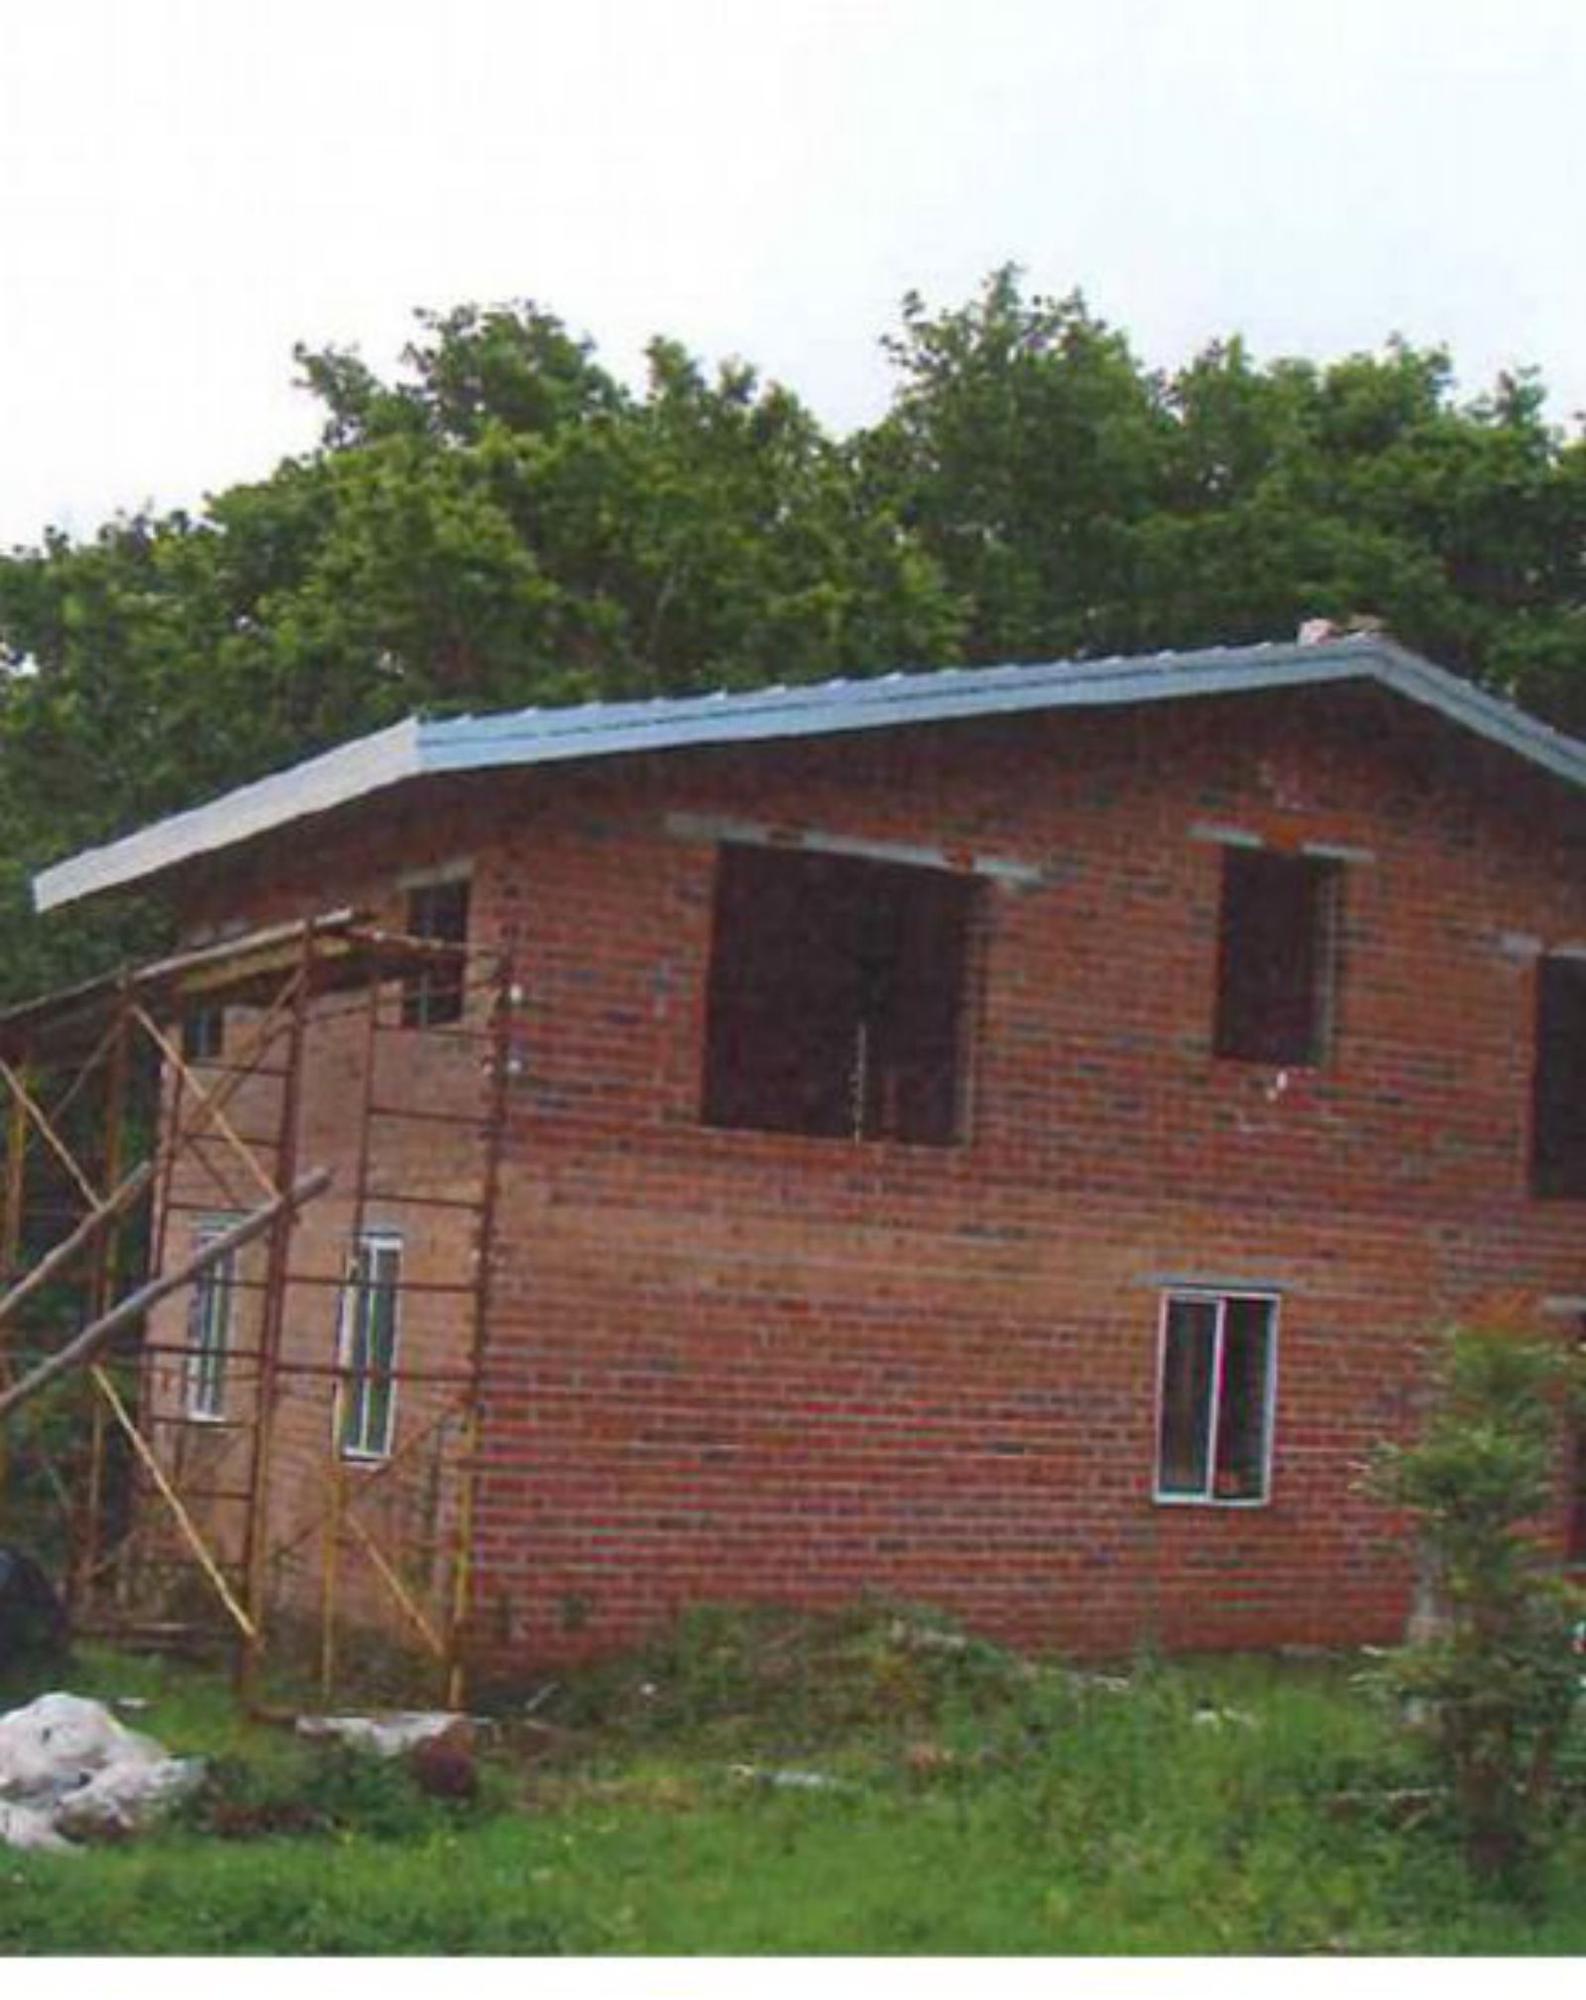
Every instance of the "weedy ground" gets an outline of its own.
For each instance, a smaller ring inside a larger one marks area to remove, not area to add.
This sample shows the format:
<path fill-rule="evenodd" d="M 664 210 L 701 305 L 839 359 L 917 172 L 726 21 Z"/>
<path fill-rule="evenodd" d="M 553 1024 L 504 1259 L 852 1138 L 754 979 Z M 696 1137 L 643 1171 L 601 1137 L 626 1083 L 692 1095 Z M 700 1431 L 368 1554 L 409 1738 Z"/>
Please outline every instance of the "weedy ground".
<path fill-rule="evenodd" d="M 219 1676 L 86 1650 L 49 1683 L 148 1703 L 126 1718 L 174 1749 L 210 1759 L 207 1785 L 176 1822 L 139 1841 L 67 1858 L 0 1856 L 0 1952 L 19 1953 L 1037 1953 L 1578 1953 L 1586 1950 L 1586 1825 L 1561 1823 L 1522 1896 L 1486 1901 L 1475 1893 L 1399 1716 L 1361 1682 L 1358 1662 L 1140 1661 L 1106 1676 L 1024 1661 L 964 1636 L 930 1613 L 871 1607 L 829 1619 L 720 1611 L 699 1612 L 639 1657 L 498 1703 L 473 1799 L 436 1799 L 419 1790 L 405 1766 L 316 1746 L 238 1715 Z M 38 1690 L 13 1681 L 0 1706 Z"/>

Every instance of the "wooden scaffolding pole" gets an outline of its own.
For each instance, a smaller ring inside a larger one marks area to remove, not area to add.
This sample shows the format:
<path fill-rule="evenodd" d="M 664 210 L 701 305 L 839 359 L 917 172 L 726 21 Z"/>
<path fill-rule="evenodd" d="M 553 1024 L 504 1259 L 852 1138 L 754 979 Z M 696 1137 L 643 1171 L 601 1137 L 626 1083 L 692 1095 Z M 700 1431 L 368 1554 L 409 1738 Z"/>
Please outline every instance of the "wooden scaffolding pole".
<path fill-rule="evenodd" d="M 90 1243 L 94 1242 L 112 1223 L 123 1217 L 150 1185 L 154 1176 L 154 1163 L 145 1161 L 124 1177 L 103 1202 L 83 1216 L 71 1232 L 0 1297 L 0 1328 L 13 1319 L 27 1300 L 58 1277 Z M 108 1310 L 108 1301 L 98 1309 Z"/>
<path fill-rule="evenodd" d="M 269 1582 L 268 1574 L 270 1482 L 274 1424 L 278 1398 L 294 1213 L 282 1210 L 277 1216 L 268 1243 L 256 1389 L 253 1462 L 249 1481 L 243 1556 L 245 1606 L 253 1631 L 236 1658 L 235 1676 L 240 1693 L 249 1690 L 259 1665 L 264 1636 Z M 275 1160 L 277 1184 L 286 1187 L 296 1175 L 304 1065 L 317 931 L 312 920 L 303 927 L 297 972 L 291 991 L 291 1007 L 283 1065 Z"/>
<path fill-rule="evenodd" d="M 489 1325 L 502 1144 L 506 1123 L 515 985 L 510 961 L 504 954 L 498 961 L 492 996 L 489 1092 L 484 1131 L 483 1183 L 475 1247 L 474 1293 L 466 1406 L 462 1434 L 461 1481 L 456 1524 L 456 1549 L 446 1635 L 446 1701 L 451 1708 L 461 1708 L 466 1694 L 466 1643 L 473 1590 L 484 1377 Z"/>
<path fill-rule="evenodd" d="M 90 1461 L 79 1533 L 72 1538 L 71 1602 L 80 1605 L 98 1568 L 104 1521 L 107 1434 L 105 1400 L 95 1397 L 90 1416 Z M 105 1132 L 102 1173 L 105 1185 L 114 1190 L 121 1179 L 125 1157 L 128 1084 L 131 1054 L 130 991 L 124 979 L 119 989 L 109 1045 L 103 1113 Z M 116 1223 L 121 1211 L 116 1210 L 96 1236 L 88 1303 L 92 1316 L 106 1314 L 114 1300 L 117 1286 Z"/>
<path fill-rule="evenodd" d="M 9 1285 L 19 1268 L 27 1163 L 28 1121 L 24 1104 L 14 1092 L 9 1095 L 6 1141 L 4 1194 L 0 1212 L 0 1280 Z M 5 1435 L 0 1431 L 0 1510 L 5 1506 L 10 1484 L 10 1463 Z M 0 1322 L 0 1388 L 11 1380 L 8 1339 Z"/>
<path fill-rule="evenodd" d="M 351 1293 L 344 1287 L 338 1309 L 336 1367 L 331 1390 L 331 1419 L 327 1449 L 328 1500 L 322 1549 L 320 1678 L 322 1699 L 328 1705 L 332 1702 L 336 1675 L 338 1599 L 345 1504 L 345 1467 L 342 1446 L 347 1390 L 345 1336 Z M 349 1249 L 349 1257 L 356 1260 L 366 1223 L 372 1160 L 372 1107 L 375 1095 L 375 1067 L 378 1044 L 380 984 L 371 978 L 367 988 L 364 1032 L 362 1088 Z"/>
<path fill-rule="evenodd" d="M 294 1185 L 197 1249 L 176 1268 L 149 1281 L 79 1331 L 72 1339 L 0 1394 L 0 1421 L 7 1419 L 59 1379 L 93 1360 L 109 1341 L 136 1322 L 163 1299 L 190 1282 L 221 1259 L 273 1228 L 327 1188 L 332 1177 L 326 1168 L 304 1175 Z"/>

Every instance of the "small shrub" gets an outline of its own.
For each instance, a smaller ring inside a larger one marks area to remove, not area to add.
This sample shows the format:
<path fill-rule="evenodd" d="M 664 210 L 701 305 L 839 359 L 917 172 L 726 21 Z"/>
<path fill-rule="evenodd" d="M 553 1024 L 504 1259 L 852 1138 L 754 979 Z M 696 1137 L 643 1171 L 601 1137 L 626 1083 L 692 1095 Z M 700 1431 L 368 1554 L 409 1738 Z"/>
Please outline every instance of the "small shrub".
<path fill-rule="evenodd" d="M 1570 1641 L 1584 1601 L 1558 1574 L 1533 1530 L 1557 1502 L 1562 1396 L 1579 1396 L 1576 1361 L 1560 1348 L 1501 1332 L 1463 1331 L 1453 1336 L 1439 1370 L 1437 1404 L 1417 1443 L 1382 1450 L 1372 1483 L 1415 1516 L 1430 1563 L 1438 1613 L 1434 1631 L 1399 1652 L 1387 1672 L 1392 1690 L 1426 1720 L 1427 1741 L 1451 1793 L 1471 1868 L 1486 1882 L 1515 1882 L 1535 1855 L 1556 1789 L 1557 1764 L 1577 1709 L 1580 1669 Z"/>
<path fill-rule="evenodd" d="M 659 1740 L 702 1728 L 806 1745 L 856 1729 L 914 1726 L 1001 1700 L 1024 1686 L 1026 1669 L 1004 1650 L 965 1634 L 940 1613 L 870 1600 L 836 1612 L 812 1613 L 781 1607 L 696 1606 L 634 1655 L 587 1670 L 561 1688 L 552 1712 L 565 1727 L 612 1729 L 633 1740 Z"/>
<path fill-rule="evenodd" d="M 474 1798 L 440 1801 L 426 1794 L 414 1778 L 406 1759 L 385 1757 L 333 1742 L 296 1757 L 261 1762 L 232 1756 L 214 1759 L 186 1815 L 198 1830 L 228 1839 L 355 1832 L 377 1839 L 400 1840 L 430 1831 L 473 1805 Z"/>

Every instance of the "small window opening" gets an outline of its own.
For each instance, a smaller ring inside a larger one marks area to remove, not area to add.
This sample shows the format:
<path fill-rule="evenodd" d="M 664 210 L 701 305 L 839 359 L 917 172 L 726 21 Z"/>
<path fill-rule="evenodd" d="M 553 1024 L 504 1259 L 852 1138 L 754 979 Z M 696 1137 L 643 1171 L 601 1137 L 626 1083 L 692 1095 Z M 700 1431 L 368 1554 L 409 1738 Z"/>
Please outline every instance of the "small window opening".
<path fill-rule="evenodd" d="M 402 1022 L 405 1027 L 427 1027 L 459 1022 L 463 1016 L 467 961 L 459 954 L 409 975 L 402 983 Z M 470 885 L 467 879 L 454 879 L 416 886 L 408 892 L 405 925 L 408 936 L 461 947 L 467 943 L 469 924 Z"/>
<path fill-rule="evenodd" d="M 1166 1297 L 1161 1334 L 1156 1492 L 1159 1499 L 1235 1504 L 1265 1502 L 1269 1489 L 1277 1300 L 1268 1296 L 1183 1294 Z"/>
<path fill-rule="evenodd" d="M 1533 1088 L 1531 1186 L 1538 1197 L 1586 1199 L 1586 960 L 1559 956 L 1539 960 Z"/>
<path fill-rule="evenodd" d="M 398 1300 L 401 1278 L 401 1243 L 396 1237 L 370 1233 L 359 1240 L 351 1259 L 347 1283 L 342 1294 L 339 1364 L 342 1370 L 338 1446 L 344 1457 L 376 1460 L 390 1455 L 395 1427 L 395 1364 L 398 1329 Z"/>
<path fill-rule="evenodd" d="M 1336 860 L 1233 847 L 1225 849 L 1220 921 L 1215 1052 L 1218 1057 L 1292 1067 L 1315 1065 L 1324 1059 L 1331 1033 L 1336 971 L 1338 917 L 1342 871 Z"/>
<path fill-rule="evenodd" d="M 711 1125 L 947 1146 L 959 1137 L 968 954 L 976 881 L 945 871 L 827 854 L 728 844 L 720 850 L 708 1001 L 703 1116 Z"/>
<path fill-rule="evenodd" d="M 185 1406 L 188 1417 L 202 1421 L 217 1421 L 225 1415 L 226 1381 L 236 1283 L 236 1252 L 232 1252 L 206 1267 L 194 1280 L 188 1311 L 188 1351 L 185 1382 Z M 230 1219 L 218 1218 L 202 1224 L 195 1234 L 195 1250 L 210 1244 L 228 1228 Z"/>
<path fill-rule="evenodd" d="M 224 1053 L 225 1011 L 219 1004 L 190 1005 L 182 1014 L 180 1025 L 180 1043 L 183 1059 L 190 1063 L 218 1061 Z"/>

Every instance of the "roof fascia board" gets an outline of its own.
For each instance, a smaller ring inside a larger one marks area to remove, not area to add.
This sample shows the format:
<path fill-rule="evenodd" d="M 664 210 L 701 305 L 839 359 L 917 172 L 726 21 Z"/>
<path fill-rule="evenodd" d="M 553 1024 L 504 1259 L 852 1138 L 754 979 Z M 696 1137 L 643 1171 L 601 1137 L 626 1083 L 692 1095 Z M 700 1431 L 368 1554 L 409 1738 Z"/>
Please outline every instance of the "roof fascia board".
<path fill-rule="evenodd" d="M 42 912 L 145 877 L 177 863 L 237 843 L 420 774 L 419 723 L 412 717 L 104 845 L 83 851 L 42 871 L 33 882 L 35 905 Z"/>
<path fill-rule="evenodd" d="M 1375 641 L 1376 668 L 1373 676 L 1385 686 L 1443 714 L 1445 718 L 1547 769 L 1575 785 L 1586 788 L 1586 745 L 1445 669 L 1387 640 Z"/>

